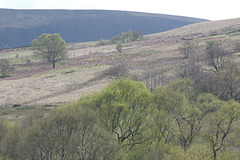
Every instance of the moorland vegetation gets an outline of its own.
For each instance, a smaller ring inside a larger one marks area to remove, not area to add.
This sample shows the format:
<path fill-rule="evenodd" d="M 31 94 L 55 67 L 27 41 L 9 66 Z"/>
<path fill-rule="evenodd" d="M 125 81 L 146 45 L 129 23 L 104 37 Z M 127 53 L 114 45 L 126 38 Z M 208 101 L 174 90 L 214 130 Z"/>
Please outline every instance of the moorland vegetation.
<path fill-rule="evenodd" d="M 9 110 L 1 113 L 0 124 L 0 159 L 37 159 L 57 159 L 66 160 L 77 159 L 82 160 L 91 159 L 152 160 L 160 159 L 169 160 L 202 160 L 210 159 L 219 160 L 238 160 L 240 155 L 239 147 L 240 117 L 240 80 L 238 59 L 239 47 L 239 32 L 223 34 L 220 40 L 215 37 L 203 37 L 190 40 L 180 38 L 169 41 L 169 47 L 165 41 L 161 45 L 158 38 L 149 45 L 148 41 L 152 38 L 138 40 L 134 42 L 123 42 L 121 53 L 116 51 L 115 44 L 111 44 L 114 51 L 105 53 L 100 56 L 91 55 L 87 60 L 89 64 L 98 65 L 111 56 L 112 63 L 106 60 L 105 65 L 117 62 L 123 62 L 122 58 L 132 60 L 128 63 L 114 65 L 96 71 L 90 80 L 86 80 L 81 84 L 87 86 L 95 81 L 100 81 L 107 77 L 109 83 L 96 92 L 83 96 L 75 102 L 64 103 L 58 107 L 37 106 L 16 106 L 14 110 Z M 51 73 L 30 77 L 44 81 L 53 77 L 59 78 L 58 72 L 65 75 L 79 74 L 78 68 L 63 68 L 59 65 L 60 70 L 54 69 Z M 152 65 L 139 75 L 132 72 L 140 69 L 144 70 L 148 65 Z M 15 115 L 16 119 L 9 116 L 15 111 L 24 112 L 24 114 Z M 130 50 L 134 47 L 138 49 L 138 44 L 144 46 L 142 50 Z M 106 49 L 111 51 L 110 44 L 104 44 L 100 47 L 110 47 Z M 155 46 L 161 46 L 150 51 L 149 47 Z M 83 77 L 92 71 L 87 69 Z M 176 56 L 168 58 L 169 54 L 176 54 Z M 75 90 L 71 90 L 69 83 L 68 89 L 76 94 Z M 1 82 L 6 82 L 8 78 L 4 78 Z M 39 64 L 39 61 L 29 63 Z M 163 66 L 158 67 L 159 61 Z M 74 84 L 73 88 L 80 87 Z M 163 58 L 156 59 L 161 55 Z M 176 71 L 173 76 L 172 70 Z M 58 90 L 62 89 L 58 85 Z"/>

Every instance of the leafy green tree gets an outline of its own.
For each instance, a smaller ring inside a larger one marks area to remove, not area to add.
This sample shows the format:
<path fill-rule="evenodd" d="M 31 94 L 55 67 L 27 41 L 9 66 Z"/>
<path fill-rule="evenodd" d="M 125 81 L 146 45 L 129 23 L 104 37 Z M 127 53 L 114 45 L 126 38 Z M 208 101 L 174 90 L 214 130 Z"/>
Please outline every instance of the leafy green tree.
<path fill-rule="evenodd" d="M 163 138 L 164 140 L 165 145 L 167 143 L 173 142 L 175 137 L 176 137 L 176 132 L 175 126 L 176 128 L 174 121 L 175 123 L 174 119 L 170 113 L 169 115 L 166 111 L 162 110 L 158 110 L 158 108 L 154 113 L 154 122 L 155 124 L 152 130 L 153 130 L 155 136 L 157 140 L 157 147 L 161 142 Z"/>
<path fill-rule="evenodd" d="M 202 121 L 203 119 L 209 111 L 209 107 L 203 108 L 201 104 L 203 101 L 200 103 L 193 102 L 192 99 L 194 99 L 191 85 L 191 81 L 188 79 L 183 79 L 185 80 L 180 80 L 170 83 L 167 87 L 163 87 L 156 90 L 154 94 L 154 103 L 156 107 L 155 115 L 154 117 L 156 125 L 160 134 L 158 140 L 163 137 L 165 142 L 166 143 L 170 141 L 178 141 L 181 146 L 185 151 L 191 146 L 198 135 L 202 127 Z"/>
<path fill-rule="evenodd" d="M 222 148 L 227 137 L 231 131 L 232 127 L 235 122 L 239 120 L 240 114 L 240 105 L 238 102 L 231 100 L 227 102 L 221 101 L 218 110 L 208 115 L 208 121 L 207 119 L 208 125 L 207 124 L 208 127 L 206 133 L 207 138 L 211 145 L 211 147 L 214 159 L 215 160 L 217 159 L 217 154 Z"/>
<path fill-rule="evenodd" d="M 35 38 L 32 42 L 32 49 L 36 51 L 37 55 L 41 56 L 44 59 L 46 59 L 49 60 L 47 61 L 52 63 L 53 68 L 55 68 L 55 66 L 56 62 L 62 59 L 66 56 L 67 52 L 67 47 L 66 43 L 59 34 L 55 33 L 56 34 L 43 34 L 36 39 Z"/>
<path fill-rule="evenodd" d="M 180 111 L 184 104 L 184 95 L 173 92 L 165 87 L 160 87 L 155 90 L 154 95 L 154 101 L 155 107 L 154 116 L 154 121 L 156 125 L 155 130 L 156 128 L 155 133 L 158 141 L 159 143 L 163 137 L 165 142 L 166 143 L 171 142 L 172 139 L 176 137 L 176 128 L 174 115 L 174 113 L 179 109 Z"/>
<path fill-rule="evenodd" d="M 185 106 L 184 110 L 175 115 L 175 117 L 179 131 L 178 136 L 180 144 L 185 151 L 185 153 L 189 147 L 190 149 L 190 147 L 201 132 L 202 128 L 204 125 L 204 120 L 207 115 L 211 112 L 213 112 L 217 107 L 218 109 L 218 98 L 210 94 L 202 94 L 197 97 L 197 100 L 190 100 L 186 106 Z"/>
<path fill-rule="evenodd" d="M 10 124 L 7 120 L 3 119 L 0 119 L 0 158 L 7 159 L 18 160 L 18 146 L 20 142 L 20 131 L 18 126 L 14 124 Z"/>
<path fill-rule="evenodd" d="M 90 99 L 93 99 L 91 104 L 89 103 L 88 105 L 95 107 L 98 111 L 99 116 L 102 126 L 111 133 L 116 136 L 118 143 L 121 144 L 122 148 L 128 148 L 128 150 L 132 149 L 136 145 L 141 144 L 147 141 L 149 135 L 144 135 L 147 131 L 148 126 L 147 125 L 148 120 L 148 116 L 152 109 L 151 104 L 152 99 L 152 95 L 144 85 L 144 84 L 139 82 L 133 81 L 129 79 L 120 79 L 111 83 L 101 92 Z"/>
<path fill-rule="evenodd" d="M 114 159 L 115 149 L 117 145 L 114 145 L 110 142 L 112 141 L 112 137 L 98 126 L 95 112 L 85 108 L 81 108 L 73 106 L 66 106 L 54 111 L 50 113 L 50 115 L 45 117 L 27 130 L 23 146 L 25 155 L 25 159 L 59 159 L 63 160 L 68 159 Z"/>

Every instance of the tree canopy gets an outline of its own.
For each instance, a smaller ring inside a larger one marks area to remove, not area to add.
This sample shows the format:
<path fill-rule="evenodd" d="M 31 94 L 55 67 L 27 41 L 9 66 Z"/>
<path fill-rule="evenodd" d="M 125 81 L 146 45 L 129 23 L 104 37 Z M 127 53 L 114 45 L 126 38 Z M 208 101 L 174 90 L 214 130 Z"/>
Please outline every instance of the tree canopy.
<path fill-rule="evenodd" d="M 53 68 L 55 68 L 55 66 L 56 62 L 62 59 L 66 56 L 67 52 L 67 47 L 66 43 L 58 33 L 54 33 L 56 34 L 43 34 L 36 39 L 35 38 L 32 42 L 32 49 L 36 51 L 36 54 L 47 60 L 52 63 Z"/>
<path fill-rule="evenodd" d="M 99 117 L 102 125 L 105 128 L 110 132 L 116 136 L 118 143 L 119 143 L 128 148 L 131 148 L 138 144 L 144 143 L 146 139 L 143 134 L 146 130 L 147 115 L 151 112 L 151 105 L 152 95 L 144 85 L 143 83 L 133 81 L 129 79 L 120 79 L 115 81 L 110 84 L 100 93 L 91 98 L 91 103 L 88 102 L 88 105 L 93 106 L 98 110 Z"/>
<path fill-rule="evenodd" d="M 68 159 L 97 159 L 126 160 L 130 159 L 134 160 L 159 159 L 173 160 L 188 159 L 196 160 L 203 159 L 220 159 L 233 160 L 238 159 L 239 151 L 240 142 L 236 139 L 239 135 L 240 104 L 234 100 L 222 100 L 210 93 L 196 93 L 193 82 L 188 78 L 171 82 L 169 85 L 156 88 L 152 94 L 143 83 L 127 79 L 120 78 L 119 80 L 113 81 L 106 87 L 101 92 L 81 98 L 77 103 L 71 103 L 60 107 L 45 114 L 44 108 L 38 108 L 25 116 L 18 125 L 0 118 L 0 159 L 59 159 L 63 160 Z"/>

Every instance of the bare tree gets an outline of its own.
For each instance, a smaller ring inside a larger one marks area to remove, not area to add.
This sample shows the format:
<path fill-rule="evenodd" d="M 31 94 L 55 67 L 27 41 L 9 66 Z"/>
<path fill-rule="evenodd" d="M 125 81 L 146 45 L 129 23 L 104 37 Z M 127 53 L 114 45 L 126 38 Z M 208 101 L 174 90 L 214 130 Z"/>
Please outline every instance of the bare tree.
<path fill-rule="evenodd" d="M 220 43 L 213 41 L 209 42 L 208 42 L 205 49 L 206 57 L 206 63 L 210 66 L 212 67 L 215 72 L 219 72 L 219 71 L 224 69 L 228 63 L 229 62 L 229 58 L 226 50 L 222 47 Z"/>
<path fill-rule="evenodd" d="M 186 41 L 183 45 L 178 48 L 180 52 L 180 54 L 183 54 L 185 59 L 186 58 L 187 58 L 191 56 L 192 55 L 193 55 L 198 52 L 198 48 L 199 48 L 197 43 L 192 43 L 188 41 Z"/>
<path fill-rule="evenodd" d="M 239 100 L 240 91 L 239 90 L 240 86 L 239 73 L 237 65 L 234 63 L 229 63 L 229 64 L 226 68 L 226 69 L 212 76 L 211 83 L 212 85 L 208 87 L 212 93 L 220 98 L 220 99 L 225 100 L 232 99 Z"/>

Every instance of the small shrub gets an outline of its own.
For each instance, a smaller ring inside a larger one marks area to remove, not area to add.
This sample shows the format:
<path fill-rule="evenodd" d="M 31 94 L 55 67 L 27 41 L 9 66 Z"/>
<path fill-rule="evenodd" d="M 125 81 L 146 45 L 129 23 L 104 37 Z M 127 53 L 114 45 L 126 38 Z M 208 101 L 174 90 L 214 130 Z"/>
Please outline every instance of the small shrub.
<path fill-rule="evenodd" d="M 1 73 L 0 77 L 4 78 L 5 77 L 9 76 L 9 74 L 12 69 L 10 65 L 10 64 L 9 60 L 5 59 L 1 59 L 0 62 L 0 75 Z"/>
<path fill-rule="evenodd" d="M 28 66 L 31 62 L 31 59 L 27 59 L 25 60 L 27 64 Z"/>
<path fill-rule="evenodd" d="M 98 41 L 96 45 L 98 46 L 102 46 L 110 44 L 109 43 L 109 41 L 108 40 L 104 40 L 102 39 Z"/>
<path fill-rule="evenodd" d="M 129 73 L 127 68 L 125 67 L 127 66 L 121 65 L 116 65 L 118 66 L 114 66 L 106 70 L 99 75 L 101 77 L 106 77 L 106 76 L 110 78 L 117 79 L 124 78 L 128 77 Z"/>
<path fill-rule="evenodd" d="M 121 43 L 118 43 L 116 46 L 116 48 L 118 52 L 122 52 L 123 46 Z"/>

